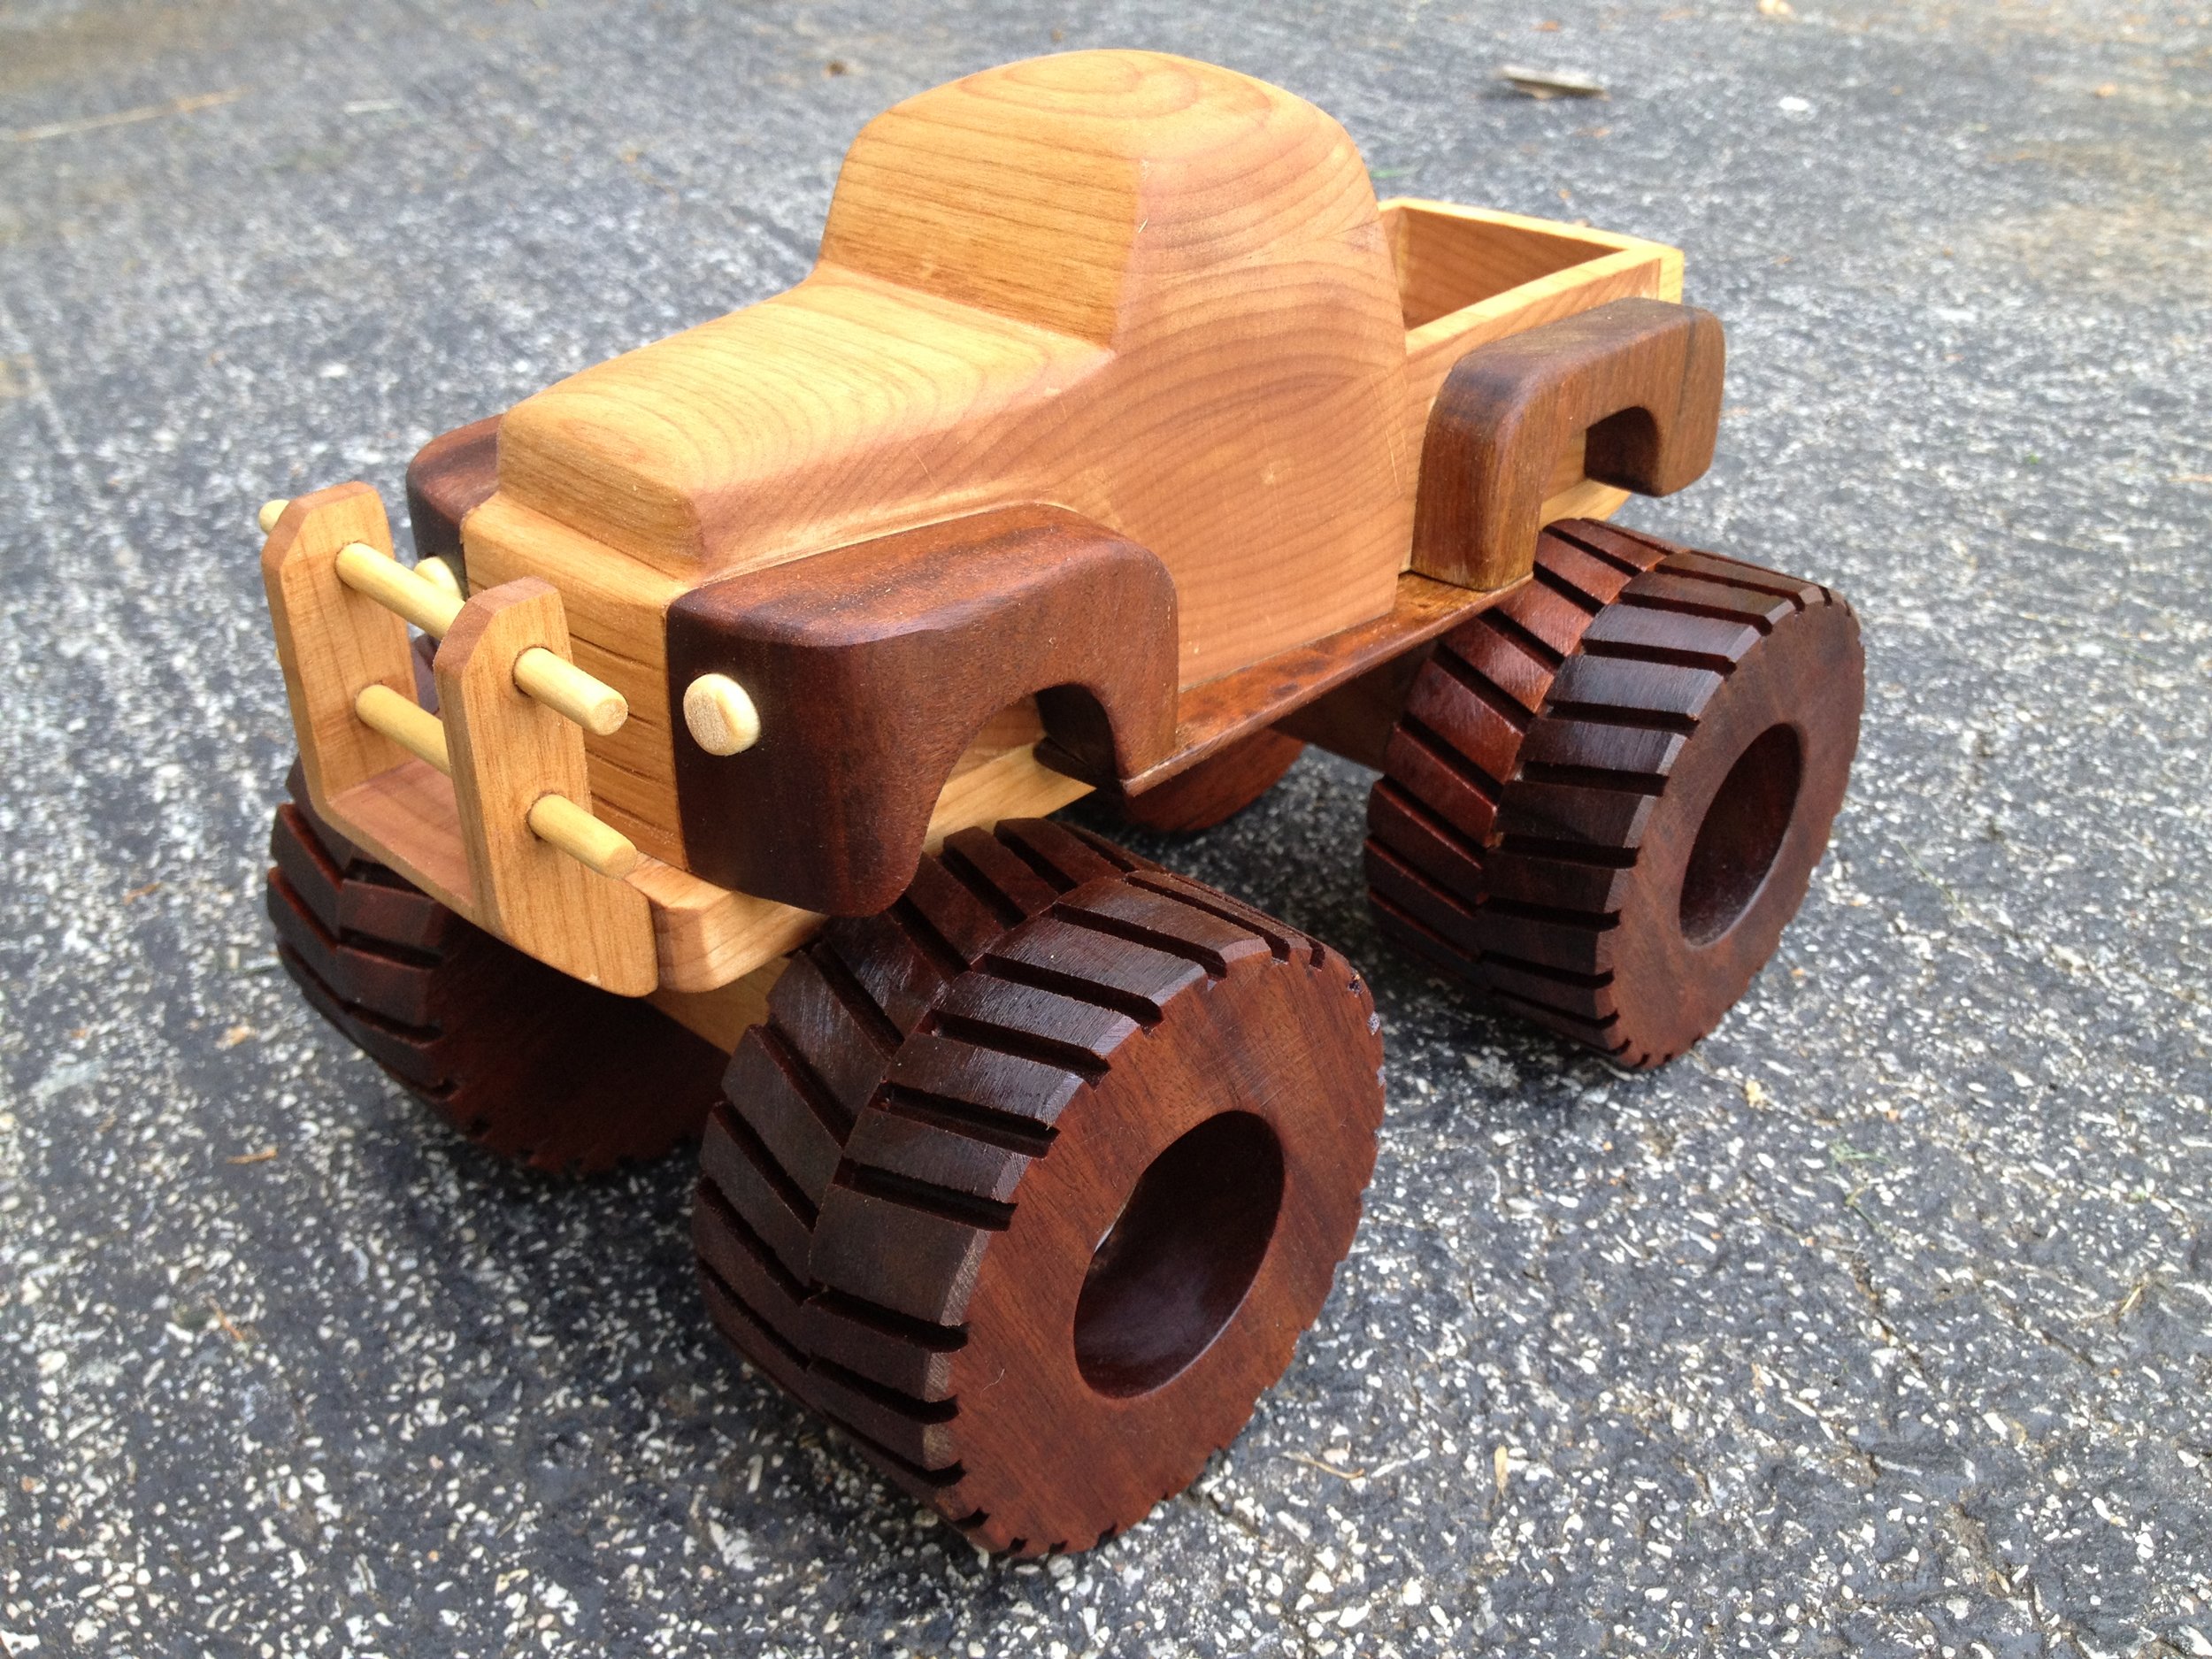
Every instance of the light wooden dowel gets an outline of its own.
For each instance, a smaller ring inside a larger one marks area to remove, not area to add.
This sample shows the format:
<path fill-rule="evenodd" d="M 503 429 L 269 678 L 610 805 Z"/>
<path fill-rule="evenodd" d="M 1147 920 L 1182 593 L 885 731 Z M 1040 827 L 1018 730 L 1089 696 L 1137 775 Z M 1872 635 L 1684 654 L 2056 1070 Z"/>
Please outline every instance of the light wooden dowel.
<path fill-rule="evenodd" d="M 257 511 L 257 522 L 265 536 L 272 533 L 278 520 L 289 504 L 289 498 L 274 498 L 265 503 Z"/>
<path fill-rule="evenodd" d="M 732 756 L 752 747 L 760 739 L 761 725 L 756 705 L 743 687 L 726 674 L 710 673 L 695 678 L 683 696 L 682 709 L 689 733 L 703 749 L 714 756 Z"/>
<path fill-rule="evenodd" d="M 442 638 L 463 606 L 460 598 L 446 593 L 387 555 L 359 542 L 342 547 L 336 557 L 336 572 L 344 584 L 395 612 L 434 638 Z"/>
<path fill-rule="evenodd" d="M 463 607 L 457 591 L 448 593 L 439 585 L 363 543 L 342 548 L 336 558 L 337 573 L 346 585 L 393 611 L 433 637 L 442 639 Z M 514 664 L 514 683 L 526 695 L 596 735 L 611 735 L 627 721 L 627 704 L 623 694 L 543 647 L 533 647 L 520 653 Z"/>
<path fill-rule="evenodd" d="M 534 699 L 597 735 L 610 735 L 620 729 L 628 718 L 626 701 L 621 693 L 543 647 L 534 647 L 518 656 L 512 672 L 516 685 Z"/>
<path fill-rule="evenodd" d="M 640 856 L 634 845 L 626 837 L 560 794 L 549 794 L 537 799 L 527 814 L 528 827 L 541 839 L 603 876 L 617 879 L 625 879 L 637 868 Z"/>
<path fill-rule="evenodd" d="M 434 556 L 419 559 L 414 568 L 416 574 L 442 592 L 458 600 L 465 598 L 459 578 L 447 561 L 441 557 Z"/>
<path fill-rule="evenodd" d="M 534 803 L 527 815 L 528 826 L 542 840 L 603 875 L 620 880 L 636 869 L 641 856 L 631 841 L 562 795 L 548 794 Z M 364 689 L 356 700 L 356 713 L 365 723 L 443 773 L 451 774 L 450 757 L 442 723 L 419 705 L 380 683 Z"/>
<path fill-rule="evenodd" d="M 442 722 L 411 700 L 380 683 L 361 690 L 355 702 L 355 712 L 363 722 L 442 772 L 451 775 L 451 762 Z"/>

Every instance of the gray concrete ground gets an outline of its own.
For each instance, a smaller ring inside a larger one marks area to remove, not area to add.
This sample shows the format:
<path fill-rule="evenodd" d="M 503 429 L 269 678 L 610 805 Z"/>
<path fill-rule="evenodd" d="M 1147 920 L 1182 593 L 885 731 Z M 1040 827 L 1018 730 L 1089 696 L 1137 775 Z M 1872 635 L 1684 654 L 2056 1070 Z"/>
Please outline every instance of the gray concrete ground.
<path fill-rule="evenodd" d="M 1 961 L 0 1647 L 9 1654 L 1222 1653 L 1693 1652 L 2212 1655 L 2211 892 L 2212 25 L 2204 0 L 1909 6 L 1872 0 L 1666 0 L 1196 11 L 1163 4 L 638 5 L 13 1 L 0 11 Z M 419 442 L 604 356 L 772 291 L 804 271 L 845 141 L 895 96 L 1000 59 L 1090 42 L 1164 46 L 1269 76 L 1344 119 L 1386 188 L 1592 221 L 1675 242 L 1734 342 L 1723 458 L 1709 482 L 1632 520 L 1841 585 L 1862 609 L 1872 661 L 1866 741 L 1834 848 L 1779 958 L 1715 1037 L 1660 1076 L 1628 1078 L 1493 1015 L 1386 954 L 1363 914 L 1356 858 L 1367 776 L 1318 758 L 1233 826 L 1154 851 L 1331 939 L 1371 971 L 1387 1025 L 1391 1110 L 1362 1240 L 1288 1376 L 1201 1485 L 1102 1552 L 1045 1567 L 987 1564 L 721 1352 L 691 1286 L 684 1157 L 580 1187 L 499 1168 L 441 1130 L 312 1018 L 273 967 L 257 897 L 266 821 L 290 748 L 247 523 L 263 496 L 360 475 L 388 494 Z M 1592 70 L 1609 99 L 1542 104 L 1492 91 L 1501 62 Z"/>

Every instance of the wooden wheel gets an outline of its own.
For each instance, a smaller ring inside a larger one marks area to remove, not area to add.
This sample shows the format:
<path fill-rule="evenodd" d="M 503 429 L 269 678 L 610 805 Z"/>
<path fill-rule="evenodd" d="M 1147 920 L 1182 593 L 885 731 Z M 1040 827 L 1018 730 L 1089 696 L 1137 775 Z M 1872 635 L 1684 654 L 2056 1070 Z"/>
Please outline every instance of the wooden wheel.
<path fill-rule="evenodd" d="M 1131 823 L 1161 832 L 1194 832 L 1215 827 L 1257 802 L 1277 784 L 1305 749 L 1304 741 L 1268 728 L 1229 747 L 1141 795 L 1121 797 L 1116 803 L 1120 815 Z"/>
<path fill-rule="evenodd" d="M 1417 956 L 1480 984 L 1507 1005 L 1630 1066 L 1658 1065 L 1711 1030 L 1770 957 L 1804 895 L 1844 795 L 1863 700 L 1863 657 L 1852 610 L 1830 589 L 1590 521 L 1566 521 L 1543 534 L 1534 580 L 1444 639 L 1416 678 L 1370 801 L 1366 868 L 1379 927 Z"/>
<path fill-rule="evenodd" d="M 543 1170 L 594 1171 L 622 1160 L 654 1157 L 695 1134 L 715 1098 L 724 1055 L 645 1002 L 609 994 L 547 967 L 472 926 L 354 848 L 311 810 L 296 765 L 273 827 L 266 900 L 281 962 L 313 1007 L 395 1079 L 480 1146 Z"/>
<path fill-rule="evenodd" d="M 694 1233 L 712 1317 L 743 1355 L 849 1432 L 887 1473 L 991 1549 L 1032 1555 L 1089 1547 L 1183 1488 L 1239 1431 L 1319 1310 L 1356 1228 L 1381 1114 L 1379 1023 L 1362 979 L 1334 952 L 1212 892 L 1050 822 L 1025 819 L 953 836 L 888 913 L 832 925 L 791 966 L 738 1051 L 703 1141 Z"/>

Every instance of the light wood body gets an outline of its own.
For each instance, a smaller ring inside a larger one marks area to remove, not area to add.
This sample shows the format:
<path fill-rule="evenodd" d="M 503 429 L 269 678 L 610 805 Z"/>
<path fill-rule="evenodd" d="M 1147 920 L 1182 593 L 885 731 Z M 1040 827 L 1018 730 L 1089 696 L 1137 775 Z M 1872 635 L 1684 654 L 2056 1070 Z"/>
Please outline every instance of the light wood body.
<path fill-rule="evenodd" d="M 847 157 L 814 272 L 794 290 L 586 371 L 516 406 L 499 428 L 496 493 L 466 517 L 463 533 L 472 587 L 538 574 L 563 591 L 579 664 L 626 695 L 632 718 L 620 733 L 587 738 L 596 810 L 654 857 L 680 865 L 664 619 L 672 600 L 699 584 L 991 506 L 1040 501 L 1071 508 L 1157 553 L 1178 584 L 1179 683 L 1187 691 L 1391 611 L 1409 559 L 1417 466 L 1427 411 L 1452 364 L 1470 347 L 1624 296 L 1678 297 L 1680 254 L 1639 239 L 1433 202 L 1374 199 L 1356 150 L 1338 123 L 1300 99 L 1231 72 L 1155 53 L 1087 52 L 1008 65 L 909 99 L 867 126 Z M 1625 495 L 1582 478 L 1578 437 L 1557 457 L 1546 516 L 1604 516 Z"/>
<path fill-rule="evenodd" d="M 630 717 L 616 732 L 582 733 L 591 810 L 647 855 L 623 885 L 647 902 L 656 984 L 679 993 L 723 987 L 812 936 L 818 917 L 702 881 L 686 872 L 675 788 L 666 625 L 672 603 L 701 585 L 966 512 L 1031 501 L 1067 507 L 1149 548 L 1175 579 L 1179 612 L 1177 751 L 1135 784 L 1148 787 L 1265 726 L 1276 692 L 1316 695 L 1487 599 L 1409 573 L 1421 437 L 1443 378 L 1470 348 L 1623 297 L 1679 296 L 1680 254 L 1634 238 L 1426 201 L 1376 202 L 1356 150 L 1338 123 L 1291 95 L 1224 70 L 1156 54 L 1100 51 L 1009 65 L 912 98 L 868 125 L 846 158 L 815 272 L 790 292 L 582 373 L 463 434 L 455 456 L 496 489 L 472 484 L 460 535 L 472 593 L 534 576 L 559 593 L 574 664 L 624 696 Z M 350 717 L 332 738 L 350 787 L 378 781 L 342 806 L 311 772 L 318 803 L 445 900 L 473 897 L 451 786 Z M 945 785 L 927 837 L 1063 806 L 1087 787 L 1040 762 L 1035 704 L 1025 697 L 979 733 Z M 1555 457 L 1543 516 L 1606 515 L 1624 495 L 1583 476 L 1578 434 Z M 391 657 L 393 618 L 362 600 L 367 635 L 338 649 Z"/>

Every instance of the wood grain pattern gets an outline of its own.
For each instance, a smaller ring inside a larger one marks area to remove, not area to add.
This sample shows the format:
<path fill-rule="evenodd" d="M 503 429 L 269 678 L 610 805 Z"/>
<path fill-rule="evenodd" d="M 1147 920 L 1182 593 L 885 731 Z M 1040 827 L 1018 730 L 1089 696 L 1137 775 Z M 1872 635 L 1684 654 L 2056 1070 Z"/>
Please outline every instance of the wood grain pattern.
<path fill-rule="evenodd" d="M 1037 692 L 1055 741 L 1103 775 L 1139 772 L 1164 757 L 1173 737 L 1175 593 L 1164 569 L 1147 550 L 1064 511 L 1033 506 L 954 520 L 693 589 L 669 616 L 671 702 L 698 675 L 725 673 L 744 688 L 759 713 L 760 740 L 734 755 L 709 754 L 686 727 L 675 738 L 687 867 L 707 881 L 830 914 L 867 914 L 892 902 L 911 878 L 932 815 L 956 762 L 996 711 Z"/>
<path fill-rule="evenodd" d="M 1809 582 L 1594 523 L 1572 522 L 1547 530 L 1539 549 L 1540 577 L 1440 641 L 1416 678 L 1370 801 L 1366 868 L 1381 931 L 1425 961 L 1479 983 L 1507 1006 L 1632 1067 L 1661 1064 L 1712 1029 L 1769 958 L 1804 895 L 1844 795 L 1863 698 L 1863 659 L 1855 616 L 1833 592 Z"/>
<path fill-rule="evenodd" d="M 272 831 L 267 903 L 281 961 L 314 1008 L 411 1093 L 481 1147 L 544 1170 L 589 1172 L 624 1160 L 653 1158 L 695 1134 L 714 1101 L 727 1048 L 702 1040 L 647 1003 L 591 988 L 495 939 L 362 853 L 311 810 L 297 765 L 289 784 L 293 801 L 279 808 Z"/>
<path fill-rule="evenodd" d="M 1309 703 L 1425 643 L 1494 602 L 1497 596 L 1409 574 L 1399 578 L 1396 603 L 1386 616 L 1289 651 L 1182 694 L 1172 751 L 1166 759 L 1119 783 L 1123 792 L 1137 797 L 1290 716 Z M 1085 762 L 1047 743 L 1041 752 L 1051 764 L 1081 773 Z"/>
<path fill-rule="evenodd" d="M 410 461 L 405 483 L 411 527 L 418 559 L 442 558 L 461 580 L 463 596 L 469 590 L 462 525 L 468 513 L 493 494 L 497 486 L 497 434 L 502 418 L 495 415 L 434 437 Z"/>
<path fill-rule="evenodd" d="M 1417 439 L 1443 374 L 1466 348 L 1621 296 L 1678 295 L 1680 255 L 1641 240 L 1430 202 L 1377 203 L 1339 126 L 1293 96 L 1225 71 L 1148 53 L 1071 54 L 987 73 L 907 102 L 870 126 L 848 157 L 816 273 L 791 294 L 622 358 L 427 447 L 414 471 L 419 518 L 437 545 L 457 532 L 473 589 L 538 575 L 562 592 L 577 665 L 620 691 L 632 714 L 619 732 L 585 740 L 593 810 L 649 856 L 631 883 L 650 895 L 663 982 L 696 991 L 770 962 L 812 926 L 805 910 L 697 882 L 685 869 L 665 628 L 671 606 L 698 584 L 1002 503 L 1054 500 L 1148 547 L 1170 570 L 1179 600 L 1175 753 L 1118 783 L 1140 797 L 1426 636 L 1439 612 L 1408 580 Z M 925 841 L 1002 811 L 1049 810 L 1081 789 L 1029 749 L 975 749 L 954 766 Z M 455 816 L 437 783 L 402 768 L 357 803 L 363 818 L 419 829 Z M 1617 500 L 1583 475 L 1571 438 L 1549 457 L 1545 513 Z M 393 856 L 433 887 L 454 877 L 432 848 Z M 1102 780 L 1061 748 L 1042 759 Z"/>
<path fill-rule="evenodd" d="M 1621 298 L 1641 297 L 1680 301 L 1684 257 L 1678 250 L 1640 238 L 1495 211 L 1427 199 L 1396 197 L 1378 204 L 1400 283 L 1415 432 L 1425 422 L 1427 408 L 1453 363 L 1471 347 Z"/>
<path fill-rule="evenodd" d="M 404 625 L 398 617 L 340 580 L 335 565 L 341 549 L 356 542 L 390 553 L 389 530 L 380 498 L 367 485 L 349 484 L 295 497 L 285 507 L 265 541 L 260 565 L 305 783 L 319 810 L 329 813 L 333 798 L 408 760 L 406 751 L 357 718 L 355 703 L 364 688 L 380 685 L 411 699 L 415 677 Z"/>
<path fill-rule="evenodd" d="M 438 718 L 413 700 L 380 684 L 365 687 L 356 700 L 356 718 L 425 764 L 449 776 L 452 766 L 443 728 Z"/>
<path fill-rule="evenodd" d="M 1624 251 L 1650 250 L 1634 239 L 1536 219 L 1429 200 L 1399 197 L 1379 203 L 1379 217 L 1389 242 L 1398 284 L 1403 325 L 1409 333 L 1537 281 Z"/>
<path fill-rule="evenodd" d="M 1114 809 L 1129 821 L 1147 828 L 1168 833 L 1193 833 L 1214 827 L 1257 802 L 1286 774 L 1306 748 L 1302 740 L 1270 728 L 1243 739 L 1178 774 L 1156 789 L 1141 795 L 1117 797 Z"/>
<path fill-rule="evenodd" d="M 864 128 L 845 160 L 814 273 L 794 291 L 589 371 L 516 407 L 503 430 L 502 490 L 657 569 L 694 578 L 726 575 L 947 516 L 1025 501 L 1056 501 L 1149 547 L 1170 568 L 1182 603 L 1181 680 L 1191 683 L 1384 611 L 1409 530 L 1411 453 L 1400 429 L 1404 337 L 1394 272 L 1358 152 L 1335 121 L 1290 95 L 1227 71 L 1156 53 L 1087 51 L 996 68 L 906 100 Z M 1247 574 L 1263 556 L 1271 580 L 1256 595 Z"/>
<path fill-rule="evenodd" d="M 565 658 L 570 647 L 559 594 L 541 580 L 526 578 L 479 592 L 465 604 L 442 641 L 434 664 L 440 703 L 452 751 L 455 795 L 477 907 L 470 913 L 489 929 L 537 958 L 595 986 L 626 995 L 642 995 L 658 982 L 652 922 L 646 896 L 624 882 L 601 875 L 534 833 L 527 817 L 541 795 L 560 795 L 588 812 L 592 804 L 581 733 L 576 726 L 527 695 L 515 681 L 516 660 L 535 648 Z"/>
<path fill-rule="evenodd" d="M 658 982 L 674 992 L 705 992 L 727 984 L 780 958 L 814 935 L 823 920 L 815 913 L 715 887 L 670 865 L 646 857 L 626 880 L 649 904 Z M 376 850 L 380 861 L 441 903 L 466 915 L 476 902 L 453 785 L 445 775 L 419 762 L 411 761 L 342 794 L 331 822 L 345 824 L 347 835 Z M 1048 780 L 1072 798 L 1087 792 L 1088 787 L 1032 764 L 1023 774 Z M 1010 809 L 1025 796 L 1018 789 L 1002 797 Z M 1055 810 L 1066 800 L 1048 795 L 1053 805 L 1038 810 Z"/>
<path fill-rule="evenodd" d="M 586 733 L 586 753 L 595 810 L 655 859 L 682 867 L 682 853 L 673 772 L 672 725 L 665 651 L 665 618 L 670 605 L 687 587 L 500 494 L 470 511 L 464 526 L 472 587 L 480 590 L 531 575 L 551 583 L 561 594 L 576 664 L 622 693 L 629 712 L 624 726 L 608 736 Z"/>
<path fill-rule="evenodd" d="M 708 992 L 748 975 L 803 945 L 818 931 L 823 919 L 818 913 L 718 887 L 675 867 L 648 857 L 627 879 L 652 906 L 658 979 L 661 988 L 687 993 Z"/>
<path fill-rule="evenodd" d="M 1471 350 L 1453 366 L 1432 409 L 1424 442 L 1412 556 L 1415 570 L 1477 589 L 1502 588 L 1527 575 L 1560 448 L 1579 434 L 1585 439 L 1584 472 L 1598 481 L 1652 496 L 1670 494 L 1697 480 L 1711 464 L 1719 417 L 1724 350 L 1721 325 L 1708 312 L 1657 301 L 1624 300 Z"/>
<path fill-rule="evenodd" d="M 1295 710 L 1275 726 L 1283 735 L 1310 744 L 1380 772 L 1385 754 L 1416 677 L 1429 659 L 1433 648 L 1432 642 L 1409 649 Z"/>
<path fill-rule="evenodd" d="M 933 813 L 924 841 L 925 851 L 935 852 L 949 835 L 964 828 L 990 826 L 1002 818 L 1025 818 L 1051 813 L 1091 792 L 1092 784 L 1045 766 L 1036 757 L 1045 734 L 1035 698 L 1022 698 L 999 712 L 979 733 L 957 762 Z"/>
<path fill-rule="evenodd" d="M 445 772 L 417 759 L 406 763 L 341 793 L 319 816 L 358 846 L 373 849 L 376 859 L 449 909 L 467 916 L 477 902 L 452 782 Z"/>
<path fill-rule="evenodd" d="M 627 879 L 650 905 L 659 986 L 672 994 L 707 993 L 769 967 L 814 936 L 824 919 L 817 913 L 713 885 L 649 857 Z M 348 792 L 340 802 L 345 822 L 358 826 L 366 843 L 403 853 L 396 873 L 453 909 L 474 903 L 454 789 L 445 775 L 412 761 Z M 1090 792 L 1090 785 L 1036 763 L 1033 752 L 1043 732 L 1032 699 L 1024 699 L 988 722 L 955 768 L 931 821 L 924 847 L 933 853 L 948 835 L 973 825 L 1054 811 Z"/>
<path fill-rule="evenodd" d="M 676 796 L 665 628 L 668 611 L 682 587 L 495 496 L 471 516 L 468 525 L 479 583 L 489 586 L 535 572 L 562 589 L 578 664 L 624 693 L 631 713 L 626 726 L 608 739 L 585 734 L 595 810 L 667 869 L 650 875 L 649 892 L 684 890 L 680 912 L 662 917 L 664 971 L 680 976 L 668 982 L 700 989 L 688 975 L 741 962 L 732 972 L 749 972 L 761 961 L 745 943 L 763 918 L 789 909 L 701 883 L 691 888 L 672 879 L 685 874 Z M 1034 731 L 1018 741 L 1004 741 L 987 726 L 956 764 L 932 824 L 937 834 L 990 818 L 946 818 L 965 809 L 1016 816 L 1046 813 L 1080 795 L 1087 787 L 1032 760 L 1028 752 L 1041 732 L 1032 707 L 1027 717 Z M 804 931 L 768 953 L 776 956 L 806 936 Z M 787 917 L 772 928 L 779 937 L 788 933 Z"/>
<path fill-rule="evenodd" d="M 580 665 L 624 692 L 634 713 L 625 731 L 588 745 L 599 810 L 650 856 L 683 864 L 663 619 L 675 595 L 697 584 L 999 505 L 1051 501 L 1125 534 L 1162 558 L 1179 596 L 1177 684 L 1197 691 L 1189 764 L 1267 722 L 1221 717 L 1221 679 L 1390 611 L 1393 574 L 1409 564 L 1417 458 L 1428 408 L 1452 361 L 1470 346 L 1623 296 L 1678 296 L 1680 255 L 1638 239 L 1430 202 L 1374 203 L 1356 151 L 1335 122 L 1288 95 L 1226 71 L 1156 54 L 1092 51 L 1006 66 L 911 99 L 869 125 L 846 160 L 816 271 L 792 292 L 599 366 L 526 401 L 501 425 L 499 492 L 467 516 L 472 581 L 480 586 L 538 573 L 563 590 Z M 1610 511 L 1622 493 L 1583 478 L 1571 442 L 1550 457 L 1547 514 Z"/>
<path fill-rule="evenodd" d="M 1409 446 L 1435 383 L 1406 399 L 1409 315 L 1420 315 L 1419 363 L 1514 325 L 1519 280 L 1548 316 L 1574 308 L 1577 286 L 1623 278 L 1622 293 L 1678 292 L 1679 257 L 1653 243 L 1430 204 L 1396 203 L 1389 237 L 1341 128 L 1300 101 L 1228 72 L 1147 53 L 1079 53 L 990 72 L 909 101 L 870 125 L 846 161 L 817 273 L 790 294 L 575 377 L 514 411 L 502 468 L 507 495 L 657 568 L 687 577 L 724 573 L 998 501 L 1055 499 L 1144 541 L 1169 563 L 1184 601 L 1185 684 L 1378 611 L 1387 600 L 1379 570 L 1405 554 Z M 1369 563 L 1357 601 L 1292 619 L 1309 565 L 1324 589 Z M 1274 577 L 1256 626 L 1240 550 L 1265 545 Z M 1265 479 L 1269 505 L 1256 517 L 1245 480 Z M 1386 554 L 1362 557 L 1380 524 L 1394 532 Z M 1420 261 L 1402 274 L 1390 259 L 1394 242 Z M 1004 202 L 1033 200 L 1034 214 L 1008 216 Z"/>
<path fill-rule="evenodd" d="M 747 1031 L 766 1020 L 769 996 L 788 965 L 788 957 L 779 957 L 738 979 L 703 991 L 680 991 L 663 984 L 646 999 L 657 1009 L 725 1054 L 733 1053 Z"/>
<path fill-rule="evenodd" d="M 811 939 L 823 923 L 820 914 L 712 885 L 671 866 L 649 861 L 629 879 L 653 903 L 661 984 L 678 991 L 705 991 L 776 960 Z M 1044 731 L 1032 699 L 1023 698 L 988 722 L 955 766 L 931 819 L 923 847 L 934 853 L 948 836 L 969 826 L 1053 812 L 1090 792 L 1091 785 L 1039 764 L 1033 752 Z"/>
<path fill-rule="evenodd" d="M 1408 426 L 1417 449 L 1444 376 L 1471 348 L 1625 298 L 1681 299 L 1683 257 L 1675 248 L 1617 234 L 1440 202 L 1396 197 L 1379 205 L 1392 243 L 1406 311 Z M 1554 479 L 1542 511 L 1545 523 L 1571 517 L 1606 518 L 1625 501 L 1628 493 L 1582 475 L 1578 438 L 1563 447 L 1554 464 Z"/>
<path fill-rule="evenodd" d="M 879 1467 L 987 1548 L 1032 1555 L 1090 1546 L 1184 1486 L 1236 1432 L 1320 1307 L 1351 1238 L 1380 1119 L 1379 1024 L 1363 984 L 1335 953 L 1221 896 L 1050 823 L 1017 821 L 953 836 L 888 915 L 833 924 L 775 988 L 768 1021 L 741 1044 L 704 1139 L 693 1230 L 710 1313 L 743 1356 L 843 1429 Z"/>
<path fill-rule="evenodd" d="M 619 882 L 634 872 L 642 860 L 633 843 L 560 794 L 544 794 L 534 799 L 526 815 L 526 823 L 535 836 L 595 872 Z"/>

